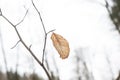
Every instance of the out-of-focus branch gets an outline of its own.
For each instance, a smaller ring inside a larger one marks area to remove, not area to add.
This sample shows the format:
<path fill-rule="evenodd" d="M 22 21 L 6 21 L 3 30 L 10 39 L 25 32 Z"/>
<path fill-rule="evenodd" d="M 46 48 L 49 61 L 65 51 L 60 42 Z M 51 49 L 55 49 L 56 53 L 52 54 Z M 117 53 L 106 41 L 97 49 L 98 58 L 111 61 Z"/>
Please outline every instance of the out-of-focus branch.
<path fill-rule="evenodd" d="M 120 28 L 118 23 L 117 25 L 117 23 L 114 19 L 113 14 L 112 16 L 112 12 L 111 9 L 110 11 L 111 7 L 108 2 L 107 0 L 103 0 L 105 1 L 105 5 L 104 5 L 100 3 L 99 4 L 105 7 L 108 13 L 110 18 L 115 26 L 115 27 L 119 34 L 120 34 Z M 107 56 L 109 55 L 105 55 L 106 57 L 106 59 L 107 61 L 110 66 L 110 70 L 112 75 L 112 80 L 114 80 L 113 75 L 113 73 L 111 65 L 108 57 Z M 117 80 L 119 80 L 118 78 Z M 119 77 L 119 76 L 118 75 L 118 77 Z"/>
<path fill-rule="evenodd" d="M 119 70 L 119 74 L 117 78 L 116 79 L 116 80 L 120 80 L 120 72 Z"/>
<path fill-rule="evenodd" d="M 7 60 L 5 51 L 3 41 L 1 30 L 1 27 L 0 30 L 0 35 L 1 47 L 3 55 L 4 63 L 5 63 L 5 67 L 7 75 L 6 74 L 7 80 L 9 79 L 8 69 L 7 64 Z"/>
<path fill-rule="evenodd" d="M 76 52 L 75 57 L 75 64 L 76 68 L 75 66 L 75 72 L 77 77 L 75 78 L 78 80 L 94 80 L 93 72 L 90 72 L 86 61 L 85 58 L 84 52 L 83 51 L 88 49 L 85 48 L 79 48 L 75 50 L 75 54 Z"/>
<path fill-rule="evenodd" d="M 120 34 L 119 26 L 115 21 L 113 16 L 112 15 L 112 14 L 109 8 L 110 7 L 108 2 L 109 1 L 105 0 L 106 5 L 105 6 L 109 14 L 110 18 L 115 26 L 115 27 L 118 31 Z"/>
<path fill-rule="evenodd" d="M 112 75 L 112 80 L 114 80 L 113 74 L 114 75 L 111 64 L 107 54 L 105 54 L 106 60 L 109 65 L 110 72 Z"/>
<path fill-rule="evenodd" d="M 114 16 L 113 18 L 112 13 L 110 9 L 110 6 L 107 0 L 105 0 L 105 5 L 99 2 L 98 2 L 101 6 L 105 7 L 108 13 L 110 18 L 115 26 L 116 30 L 118 30 L 118 31 L 120 35 L 120 30 L 119 26 L 114 19 Z"/>
<path fill-rule="evenodd" d="M 58 67 L 55 60 L 54 55 L 53 57 L 53 63 L 55 67 L 57 74 L 56 79 L 59 80 L 60 80 L 59 76 L 59 72 Z"/>
<path fill-rule="evenodd" d="M 19 80 L 18 72 L 19 62 L 20 58 L 19 57 L 19 44 L 17 47 L 17 50 L 16 54 L 17 52 L 16 58 L 15 71 L 15 79 L 18 80 Z M 16 45 L 17 45 L 17 44 L 16 43 Z"/>
<path fill-rule="evenodd" d="M 29 48 L 23 40 L 17 29 L 17 26 L 22 22 L 23 22 L 27 14 L 28 10 L 27 10 L 25 15 L 21 21 L 17 24 L 15 25 L 2 14 L 0 15 L 7 21 L 7 22 L 11 24 L 14 29 L 15 29 L 16 33 L 17 34 L 20 41 L 23 45 L 29 52 L 38 63 L 43 69 L 48 77 L 50 79 L 48 80 L 52 80 L 47 70 L 42 62 L 40 61 L 39 60 L 34 54 L 30 48 L 30 46 Z M 2 13 L 2 11 L 0 12 Z M 46 45 L 46 44 L 45 43 L 45 45 Z"/>
<path fill-rule="evenodd" d="M 0 7 L 0 17 L 2 14 L 1 8 Z"/>
<path fill-rule="evenodd" d="M 60 80 L 58 67 L 55 60 L 54 55 L 52 57 L 53 63 L 55 68 L 54 69 L 56 72 L 56 74 L 53 73 L 55 72 L 50 69 L 51 64 L 50 66 L 51 63 L 49 62 L 48 53 L 46 50 L 45 55 L 46 53 L 45 58 L 46 65 L 48 70 L 50 71 L 52 80 Z M 52 66 L 53 66 L 53 65 L 52 64 Z"/>

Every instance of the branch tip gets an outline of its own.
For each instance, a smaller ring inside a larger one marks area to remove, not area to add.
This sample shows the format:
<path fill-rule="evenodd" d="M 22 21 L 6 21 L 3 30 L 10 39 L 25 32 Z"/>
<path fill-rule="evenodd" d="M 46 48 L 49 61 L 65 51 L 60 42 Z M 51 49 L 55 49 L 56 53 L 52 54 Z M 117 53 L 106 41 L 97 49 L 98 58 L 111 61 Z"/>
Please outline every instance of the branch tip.
<path fill-rule="evenodd" d="M 28 12 L 28 9 L 27 9 L 25 14 L 21 21 L 14 26 L 17 26 L 23 22 Z"/>
<path fill-rule="evenodd" d="M 29 51 L 31 49 L 32 43 L 29 47 Z"/>
<path fill-rule="evenodd" d="M 21 40 L 17 41 L 17 42 L 11 49 L 15 48 L 20 41 Z"/>

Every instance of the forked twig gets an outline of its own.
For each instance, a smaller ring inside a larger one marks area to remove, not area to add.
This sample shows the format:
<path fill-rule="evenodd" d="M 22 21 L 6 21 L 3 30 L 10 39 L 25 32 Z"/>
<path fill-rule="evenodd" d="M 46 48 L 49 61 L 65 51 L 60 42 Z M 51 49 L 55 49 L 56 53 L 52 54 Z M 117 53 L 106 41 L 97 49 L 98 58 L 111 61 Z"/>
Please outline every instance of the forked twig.
<path fill-rule="evenodd" d="M 32 4 L 39 16 L 40 21 L 41 21 L 44 32 L 45 35 L 44 40 L 43 52 L 42 59 L 42 65 L 44 63 L 44 59 L 45 51 L 47 40 L 47 34 L 54 31 L 55 29 L 48 32 L 46 32 L 45 25 L 44 25 L 42 17 L 40 12 L 35 5 L 33 1 L 34 0 L 31 0 Z"/>
<path fill-rule="evenodd" d="M 44 32 L 45 37 L 44 38 L 44 43 L 43 50 L 42 61 L 42 65 L 44 65 L 44 62 L 45 58 L 44 60 L 45 54 L 45 52 L 47 40 L 47 36 L 49 33 L 54 31 L 55 29 L 48 32 L 46 32 L 45 26 L 43 22 L 42 15 L 41 17 L 41 12 L 38 10 L 33 1 L 34 0 L 31 0 L 32 4 L 39 16 L 40 21 L 41 21 Z M 49 80 L 51 80 L 51 78 L 48 74 Z"/>
<path fill-rule="evenodd" d="M 45 58 L 44 54 L 45 56 L 45 51 L 46 47 L 47 37 L 48 33 L 53 32 L 55 29 L 48 32 L 46 32 L 45 25 L 44 25 L 42 17 L 40 12 L 35 5 L 33 1 L 34 0 L 31 0 L 32 4 L 39 16 L 40 21 L 41 21 L 44 32 L 45 35 L 44 40 L 43 52 L 42 59 L 42 65 L 44 62 L 44 56 Z"/>

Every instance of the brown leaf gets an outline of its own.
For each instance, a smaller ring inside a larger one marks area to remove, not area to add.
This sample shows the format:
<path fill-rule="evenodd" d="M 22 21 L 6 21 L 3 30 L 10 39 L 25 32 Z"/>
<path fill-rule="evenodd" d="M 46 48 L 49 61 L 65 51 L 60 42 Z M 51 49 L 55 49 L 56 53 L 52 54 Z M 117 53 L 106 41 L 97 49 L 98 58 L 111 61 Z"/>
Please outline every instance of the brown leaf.
<path fill-rule="evenodd" d="M 54 46 L 58 52 L 61 58 L 64 59 L 68 57 L 69 55 L 70 50 L 69 45 L 69 44 L 66 39 L 64 39 L 61 35 L 54 33 L 52 33 L 51 38 Z"/>

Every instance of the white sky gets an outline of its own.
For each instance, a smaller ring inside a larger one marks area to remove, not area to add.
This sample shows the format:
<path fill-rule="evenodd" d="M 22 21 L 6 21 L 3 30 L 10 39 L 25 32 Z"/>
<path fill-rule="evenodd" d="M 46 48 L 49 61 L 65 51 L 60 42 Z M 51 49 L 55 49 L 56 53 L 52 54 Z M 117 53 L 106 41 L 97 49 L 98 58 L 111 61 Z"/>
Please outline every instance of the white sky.
<path fill-rule="evenodd" d="M 67 39 L 70 44 L 70 48 L 71 50 L 69 58 L 65 60 L 60 60 L 59 56 L 53 47 L 50 39 L 50 35 L 49 34 L 48 39 L 47 46 L 48 56 L 54 56 L 59 67 L 61 80 L 70 80 L 71 77 L 72 67 L 71 65 L 73 65 L 71 60 L 72 60 L 74 53 L 75 55 L 74 50 L 78 48 L 88 48 L 88 51 L 84 51 L 85 61 L 86 61 L 90 71 L 92 71 L 95 77 L 95 80 L 111 80 L 111 75 L 109 66 L 106 60 L 106 54 L 109 58 L 111 63 L 112 69 L 115 74 L 114 77 L 115 77 L 117 73 L 120 68 L 119 57 L 120 57 L 119 50 L 120 42 L 119 44 L 120 37 L 119 39 L 119 35 L 116 31 L 112 30 L 114 29 L 112 22 L 109 19 L 109 17 L 105 7 L 101 5 L 94 0 L 34 0 L 35 3 L 38 8 L 41 12 L 44 23 L 47 31 L 49 31 L 53 29 L 57 29 L 56 30 L 55 32 L 60 34 Z M 43 44 L 42 45 L 43 39 L 43 30 L 40 23 L 39 18 L 34 9 L 32 5 L 30 0 L 0 0 L 0 6 L 3 12 L 3 14 L 7 17 L 15 24 L 21 20 L 25 13 L 25 10 L 29 8 L 29 11 L 25 20 L 18 28 L 23 38 L 26 42 L 28 45 L 32 44 L 32 49 L 39 58 L 40 60 L 42 54 L 36 54 L 42 52 L 42 48 Z M 0 16 L 0 25 L 2 32 L 4 40 L 5 48 L 9 54 L 8 54 L 7 58 L 11 60 L 11 55 L 15 57 L 14 59 L 13 57 L 11 63 L 9 63 L 9 67 L 13 67 L 16 65 L 12 64 L 16 62 L 16 59 L 16 49 L 11 50 L 10 48 L 16 43 L 18 39 L 17 38 L 13 28 L 3 19 Z M 24 72 L 24 69 L 29 72 L 30 68 L 31 68 L 30 64 L 26 64 L 31 58 L 26 57 L 30 54 L 23 54 L 21 53 L 19 58 L 23 59 L 20 63 L 20 68 L 19 66 L 20 72 Z M 21 52 L 27 52 L 22 50 L 24 50 L 24 48 L 20 48 L 20 47 L 24 47 L 22 45 L 18 46 Z M 36 72 L 40 72 L 43 70 L 38 68 Z M 100 2 L 104 4 L 104 0 Z M 49 57 L 51 62 L 51 57 Z M 2 55 L 1 58 L 2 60 Z"/>

